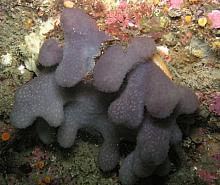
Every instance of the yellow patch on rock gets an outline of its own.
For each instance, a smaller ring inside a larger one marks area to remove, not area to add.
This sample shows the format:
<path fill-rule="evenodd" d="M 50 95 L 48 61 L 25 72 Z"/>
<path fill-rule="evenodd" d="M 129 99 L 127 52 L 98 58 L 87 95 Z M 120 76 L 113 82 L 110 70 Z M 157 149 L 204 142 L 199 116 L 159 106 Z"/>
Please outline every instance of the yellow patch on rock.
<path fill-rule="evenodd" d="M 67 0 L 66 2 L 65 0 L 63 4 L 65 8 L 73 8 L 74 7 L 74 3 L 71 1 Z"/>

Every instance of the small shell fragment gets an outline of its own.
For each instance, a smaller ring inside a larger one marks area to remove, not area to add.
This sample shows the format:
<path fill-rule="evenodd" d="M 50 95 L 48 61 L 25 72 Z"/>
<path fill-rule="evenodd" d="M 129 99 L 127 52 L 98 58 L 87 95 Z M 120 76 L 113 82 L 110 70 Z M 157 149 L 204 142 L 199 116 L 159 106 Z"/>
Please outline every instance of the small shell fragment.
<path fill-rule="evenodd" d="M 153 57 L 153 61 L 159 68 L 160 66 L 160 68 L 172 81 L 172 77 L 173 78 L 171 73 L 166 64 L 162 59 L 160 55 L 157 53 L 156 54 L 155 53 Z"/>

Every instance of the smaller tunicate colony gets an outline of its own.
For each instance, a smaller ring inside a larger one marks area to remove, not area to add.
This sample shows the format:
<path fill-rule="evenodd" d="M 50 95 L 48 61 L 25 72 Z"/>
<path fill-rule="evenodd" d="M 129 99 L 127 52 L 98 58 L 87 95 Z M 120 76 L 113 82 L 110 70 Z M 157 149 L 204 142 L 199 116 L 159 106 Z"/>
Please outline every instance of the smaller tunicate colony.
<path fill-rule="evenodd" d="M 64 48 L 60 47 L 57 41 L 53 39 L 46 40 L 40 51 L 39 62 L 44 67 L 41 71 L 39 76 L 19 88 L 16 92 L 14 107 L 10 117 L 12 124 L 18 128 L 26 128 L 34 123 L 40 139 L 45 143 L 52 143 L 55 135 L 59 144 L 65 148 L 71 147 L 74 143 L 78 130 L 82 128 L 91 128 L 97 130 L 103 137 L 103 141 L 98 158 L 99 167 L 104 171 L 113 170 L 120 161 L 119 144 L 121 138 L 132 140 L 137 143 L 135 148 L 122 162 L 119 172 L 119 178 L 123 185 L 134 185 L 139 178 L 144 178 L 154 174 L 163 176 L 169 173 L 170 163 L 168 153 L 171 146 L 180 143 L 182 139 L 182 133 L 176 121 L 180 115 L 191 115 L 197 110 L 198 104 L 196 96 L 189 88 L 175 85 L 151 59 L 156 47 L 154 41 L 147 37 L 139 37 L 131 39 L 126 50 L 119 44 L 115 44 L 107 48 L 103 55 L 100 51 L 102 42 L 112 39 L 102 31 L 99 31 L 94 20 L 79 9 L 64 9 L 61 15 L 61 24 L 64 31 Z M 88 74 L 93 74 L 93 80 L 86 80 Z M 95 60 L 98 55 L 99 59 Z M 131 135 L 135 135 L 134 139 Z"/>

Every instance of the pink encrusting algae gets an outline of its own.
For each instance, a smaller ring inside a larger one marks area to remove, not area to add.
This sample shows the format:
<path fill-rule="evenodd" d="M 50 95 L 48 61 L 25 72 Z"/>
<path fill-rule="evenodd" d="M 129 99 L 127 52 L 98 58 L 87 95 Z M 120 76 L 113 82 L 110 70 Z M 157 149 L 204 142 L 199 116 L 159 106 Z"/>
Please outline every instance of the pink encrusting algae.
<path fill-rule="evenodd" d="M 220 28 L 220 11 L 218 10 L 213 10 L 212 12 L 208 13 L 208 17 L 211 22 L 211 26 L 212 28 L 216 28 L 216 29 Z"/>
<path fill-rule="evenodd" d="M 170 8 L 174 8 L 177 9 L 181 8 L 182 4 L 183 4 L 183 0 L 170 0 L 169 3 L 170 4 Z"/>
<path fill-rule="evenodd" d="M 216 93 L 213 94 L 213 99 L 211 105 L 210 103 L 209 109 L 210 111 L 215 113 L 216 115 L 220 116 L 220 94 Z"/>

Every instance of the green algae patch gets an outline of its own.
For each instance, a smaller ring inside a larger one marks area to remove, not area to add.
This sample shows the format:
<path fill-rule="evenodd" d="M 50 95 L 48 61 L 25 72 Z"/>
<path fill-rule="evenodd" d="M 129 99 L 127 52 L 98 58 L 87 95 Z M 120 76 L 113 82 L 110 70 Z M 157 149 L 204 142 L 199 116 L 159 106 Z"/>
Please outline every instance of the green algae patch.
<path fill-rule="evenodd" d="M 23 24 L 28 17 L 34 15 L 32 11 L 31 7 L 26 6 L 22 6 L 16 1 L 8 0 L 10 1 L 1 0 L 1 8 L 0 13 L 1 11 L 0 30 L 0 65 L 0 117 L 4 118 L 8 117 L 12 107 L 14 98 L 14 93 L 17 88 L 21 85 L 31 79 L 32 74 L 24 69 L 22 72 L 19 70 L 19 66 L 23 65 L 24 59 L 21 55 L 19 45 L 23 42 L 24 38 L 28 31 Z"/>
<path fill-rule="evenodd" d="M 54 27 L 49 24 L 55 20 L 50 21 L 52 16 L 56 17 L 57 11 L 53 8 L 57 8 L 58 5 L 51 1 L 29 1 L 28 3 L 24 1 L 16 1 L 8 0 L 10 1 L 2 0 L 0 8 L 0 118 L 4 119 L 8 117 L 12 107 L 14 98 L 14 93 L 17 88 L 26 82 L 30 80 L 33 74 L 26 70 L 34 71 L 37 62 L 38 54 L 38 50 L 42 42 L 46 37 L 45 33 Z M 45 11 L 49 9 L 52 11 Z M 41 14 L 38 12 L 41 11 Z"/>
<path fill-rule="evenodd" d="M 90 142 L 86 142 L 78 138 L 76 144 L 70 149 L 66 150 L 52 146 L 46 147 L 39 144 L 32 147 L 33 141 L 29 140 L 26 143 L 28 146 L 23 150 L 18 153 L 14 151 L 11 155 L 14 160 L 10 159 L 12 166 L 17 166 L 20 172 L 20 178 L 14 174 L 9 174 L 5 177 L 0 178 L 0 182 L 4 182 L 8 183 L 12 181 L 16 184 L 20 185 L 30 185 L 37 184 L 43 179 L 47 176 L 51 179 L 51 184 L 85 185 L 120 185 L 117 177 L 117 173 L 115 172 L 104 173 L 100 171 L 97 165 L 97 158 L 99 149 L 99 145 Z M 29 167 L 31 171 L 27 172 L 20 171 L 20 167 L 25 165 Z M 20 148 L 23 146 L 18 146 L 16 147 Z"/>
<path fill-rule="evenodd" d="M 168 183 L 168 185 L 181 185 L 185 184 L 190 185 L 206 185 L 206 183 L 200 179 L 192 169 L 184 168 L 182 168 L 175 173 L 170 176 Z"/>
<path fill-rule="evenodd" d="M 17 67 L 13 66 L 11 67 L 7 67 L 4 69 L 0 69 L 0 117 L 4 119 L 8 117 L 11 111 L 14 101 L 14 95 L 15 91 L 19 86 L 28 81 L 32 78 L 32 73 L 26 70 L 24 70 L 21 74 L 21 72 Z"/>
<path fill-rule="evenodd" d="M 105 174 L 100 171 L 97 165 L 97 160 L 99 148 L 99 146 L 91 143 L 82 141 L 83 140 L 78 140 L 78 141 L 75 146 L 70 150 L 72 150 L 68 157 L 67 158 L 63 157 L 62 161 L 62 165 L 66 168 L 63 169 L 69 169 L 69 174 L 73 177 L 75 182 L 74 185 L 79 185 L 83 184 L 88 185 L 95 185 L 93 184 L 102 185 L 119 185 L 119 182 L 116 176 L 116 175 L 115 171 L 110 174 Z"/>

